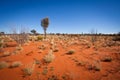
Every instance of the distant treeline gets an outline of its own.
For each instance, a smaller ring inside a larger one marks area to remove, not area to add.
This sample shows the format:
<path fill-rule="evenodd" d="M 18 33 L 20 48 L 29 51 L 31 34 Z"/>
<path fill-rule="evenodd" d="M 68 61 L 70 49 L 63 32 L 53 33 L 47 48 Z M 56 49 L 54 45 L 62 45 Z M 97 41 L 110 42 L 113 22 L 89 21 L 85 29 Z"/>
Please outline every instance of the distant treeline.
<path fill-rule="evenodd" d="M 96 34 L 87 33 L 83 34 L 74 34 L 62 33 L 49 33 L 46 35 L 59 35 L 57 36 L 61 35 L 66 36 L 64 35 L 73 36 L 120 36 L 120 31 L 119 33 L 113 34 L 104 34 L 100 33 Z M 32 36 L 33 35 L 43 35 L 45 34 L 38 33 L 34 34 L 30 33 L 19 33 L 22 34 L 27 34 Z M 4 32 L 0 32 L 0 35 L 13 35 L 13 34 L 5 34 Z M 18 35 L 19 34 L 15 34 L 14 35 Z"/>

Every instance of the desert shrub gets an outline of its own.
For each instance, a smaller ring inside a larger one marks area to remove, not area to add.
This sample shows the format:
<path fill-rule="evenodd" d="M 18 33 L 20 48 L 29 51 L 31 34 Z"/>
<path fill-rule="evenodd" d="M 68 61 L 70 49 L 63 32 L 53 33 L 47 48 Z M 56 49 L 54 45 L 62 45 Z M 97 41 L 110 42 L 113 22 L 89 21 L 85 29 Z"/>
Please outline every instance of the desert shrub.
<path fill-rule="evenodd" d="M 85 64 L 86 63 L 82 61 L 78 61 L 76 64 L 79 66 L 84 66 Z"/>
<path fill-rule="evenodd" d="M 120 36 L 115 36 L 111 39 L 114 41 L 120 41 Z"/>
<path fill-rule="evenodd" d="M 12 54 L 9 52 L 4 52 L 3 55 L 3 57 L 10 56 Z"/>
<path fill-rule="evenodd" d="M 59 50 L 60 49 L 56 48 L 52 51 L 54 52 L 58 52 Z"/>
<path fill-rule="evenodd" d="M 47 79 L 50 80 L 59 80 L 57 76 L 56 75 L 52 75 Z"/>
<path fill-rule="evenodd" d="M 32 36 L 29 36 L 29 41 L 32 41 Z"/>
<path fill-rule="evenodd" d="M 75 50 L 70 50 L 65 54 L 71 55 L 75 53 Z"/>
<path fill-rule="evenodd" d="M 37 36 L 37 40 L 40 41 L 38 40 L 43 40 L 43 37 L 41 36 Z"/>
<path fill-rule="evenodd" d="M 0 52 L 3 52 L 3 48 L 4 44 L 3 45 L 4 42 L 1 36 L 0 39 Z"/>
<path fill-rule="evenodd" d="M 3 45 L 4 41 L 2 38 L 3 37 L 0 37 L 0 48 L 3 48 L 4 43 Z"/>
<path fill-rule="evenodd" d="M 54 41 L 51 41 L 50 44 L 51 46 L 54 45 Z"/>
<path fill-rule="evenodd" d="M 90 70 L 100 71 L 101 70 L 101 66 L 100 61 L 96 61 L 92 64 L 87 64 L 87 69 Z"/>
<path fill-rule="evenodd" d="M 42 45 L 38 47 L 39 49 L 44 50 L 46 49 L 46 46 L 44 45 Z"/>
<path fill-rule="evenodd" d="M 14 51 L 10 54 L 15 55 L 19 53 L 19 51 L 17 50 Z"/>
<path fill-rule="evenodd" d="M 35 63 L 33 62 L 29 63 L 31 64 L 26 64 L 26 67 L 22 69 L 24 73 L 24 76 L 28 76 L 32 75 L 33 72 L 35 67 Z"/>
<path fill-rule="evenodd" d="M 113 59 L 109 56 L 106 56 L 102 58 L 101 61 L 106 62 L 111 62 L 112 60 Z"/>
<path fill-rule="evenodd" d="M 49 63 L 53 61 L 55 57 L 53 53 L 52 52 L 51 50 L 44 58 L 44 61 L 47 63 Z"/>
<path fill-rule="evenodd" d="M 20 46 L 22 45 L 20 45 L 16 47 L 16 50 L 20 51 L 20 50 L 24 49 Z"/>
<path fill-rule="evenodd" d="M 15 34 L 11 35 L 11 38 L 19 44 L 21 45 L 25 43 L 29 40 L 29 35 L 26 33 L 23 33 L 19 34 Z"/>
<path fill-rule="evenodd" d="M 94 70 L 96 71 L 100 71 L 101 70 L 101 66 L 99 64 L 95 64 L 93 67 Z"/>
<path fill-rule="evenodd" d="M 5 68 L 9 66 L 7 62 L 2 61 L 1 63 L 0 61 L 0 69 L 1 69 Z"/>
<path fill-rule="evenodd" d="M 41 63 L 40 60 L 36 60 L 36 58 L 34 63 L 36 64 L 40 64 Z"/>
<path fill-rule="evenodd" d="M 46 67 L 45 70 L 44 68 L 42 74 L 45 75 L 49 72 L 48 71 Z"/>
<path fill-rule="evenodd" d="M 0 49 L 3 45 L 2 42 L 1 44 L 0 42 Z"/>
<path fill-rule="evenodd" d="M 95 35 L 91 35 L 91 43 L 94 45 L 97 40 L 97 36 Z"/>
<path fill-rule="evenodd" d="M 18 67 L 22 65 L 22 63 L 18 61 L 15 62 L 14 61 L 10 67 L 12 68 L 17 67 Z"/>
<path fill-rule="evenodd" d="M 13 40 L 14 39 L 10 38 L 10 36 L 6 36 L 8 35 L 4 36 L 3 40 L 4 38 L 4 42 L 12 42 Z"/>
<path fill-rule="evenodd" d="M 24 68 L 23 71 L 25 75 L 29 75 L 29 76 L 33 73 L 33 69 L 31 68 Z"/>

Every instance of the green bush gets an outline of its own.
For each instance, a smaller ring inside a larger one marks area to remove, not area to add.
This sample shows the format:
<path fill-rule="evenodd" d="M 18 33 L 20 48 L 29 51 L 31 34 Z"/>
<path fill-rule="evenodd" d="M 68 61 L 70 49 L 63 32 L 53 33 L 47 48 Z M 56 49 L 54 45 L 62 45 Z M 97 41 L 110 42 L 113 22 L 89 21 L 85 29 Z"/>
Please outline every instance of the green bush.
<path fill-rule="evenodd" d="M 42 36 L 38 36 L 37 39 L 38 41 L 43 40 L 43 37 Z"/>

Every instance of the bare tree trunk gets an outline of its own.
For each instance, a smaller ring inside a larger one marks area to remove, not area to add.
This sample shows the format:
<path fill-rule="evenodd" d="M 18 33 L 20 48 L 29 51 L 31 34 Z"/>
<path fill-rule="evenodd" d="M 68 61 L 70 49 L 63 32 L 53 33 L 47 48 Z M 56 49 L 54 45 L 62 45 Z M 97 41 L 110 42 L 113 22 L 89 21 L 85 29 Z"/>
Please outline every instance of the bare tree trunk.
<path fill-rule="evenodd" d="M 46 29 L 44 29 L 44 39 L 46 39 L 46 33 L 47 35 L 46 30 Z"/>

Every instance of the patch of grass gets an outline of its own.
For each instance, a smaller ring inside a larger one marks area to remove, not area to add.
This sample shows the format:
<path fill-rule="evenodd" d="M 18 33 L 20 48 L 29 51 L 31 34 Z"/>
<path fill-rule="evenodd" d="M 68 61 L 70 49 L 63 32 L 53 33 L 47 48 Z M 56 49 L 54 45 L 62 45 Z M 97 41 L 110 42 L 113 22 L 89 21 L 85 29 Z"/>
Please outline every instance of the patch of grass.
<path fill-rule="evenodd" d="M 56 48 L 52 51 L 54 52 L 58 52 L 59 50 L 60 49 Z"/>
<path fill-rule="evenodd" d="M 95 71 L 100 71 L 101 69 L 100 61 L 95 61 L 93 68 Z"/>
<path fill-rule="evenodd" d="M 37 36 L 37 40 L 39 41 L 43 40 L 43 37 L 41 36 Z"/>
<path fill-rule="evenodd" d="M 86 66 L 88 70 L 93 70 L 93 68 L 92 64 L 90 64 Z"/>
<path fill-rule="evenodd" d="M 27 67 L 23 68 L 24 76 L 28 76 L 32 75 L 33 72 L 35 67 L 35 63 L 33 62 L 29 64 L 28 63 Z"/>
<path fill-rule="evenodd" d="M 29 55 L 33 54 L 33 51 L 29 51 L 31 52 L 26 53 L 26 55 Z"/>
<path fill-rule="evenodd" d="M 57 76 L 55 75 L 53 75 L 49 77 L 48 80 L 59 80 Z"/>
<path fill-rule="evenodd" d="M 65 54 L 71 55 L 75 53 L 75 50 L 70 50 Z"/>
<path fill-rule="evenodd" d="M 5 68 L 9 66 L 7 62 L 3 61 L 1 62 L 0 63 L 0 69 L 1 69 Z"/>
<path fill-rule="evenodd" d="M 13 68 L 18 67 L 22 65 L 22 63 L 18 61 L 15 62 L 14 61 L 10 67 Z"/>
<path fill-rule="evenodd" d="M 111 39 L 114 41 L 120 41 L 120 36 L 115 36 Z"/>
<path fill-rule="evenodd" d="M 16 50 L 11 53 L 14 55 L 15 55 L 19 53 L 19 52 L 20 51 Z"/>
<path fill-rule="evenodd" d="M 99 65 L 95 65 L 94 68 L 95 71 L 100 71 L 101 70 L 101 66 Z"/>
<path fill-rule="evenodd" d="M 94 64 L 90 64 L 87 66 L 88 70 L 92 70 L 99 71 L 101 70 L 101 66 L 99 62 L 95 62 Z"/>
<path fill-rule="evenodd" d="M 54 55 L 51 51 L 44 57 L 44 61 L 47 63 L 49 63 L 53 61 L 55 57 Z"/>
<path fill-rule="evenodd" d="M 0 37 L 0 48 L 3 48 L 4 44 L 4 40 Z"/>
<path fill-rule="evenodd" d="M 106 62 L 111 62 L 112 60 L 113 59 L 109 56 L 105 56 L 107 57 L 103 57 L 101 60 L 101 61 Z"/>
<path fill-rule="evenodd" d="M 24 49 L 20 46 L 22 45 L 20 45 L 16 47 L 16 50 L 20 51 Z"/>
<path fill-rule="evenodd" d="M 44 50 L 46 49 L 46 46 L 44 45 L 42 45 L 38 47 L 39 49 Z"/>
<path fill-rule="evenodd" d="M 88 45 L 87 44 L 86 48 L 90 48 L 92 46 Z"/>
<path fill-rule="evenodd" d="M 42 74 L 45 75 L 49 72 L 48 71 L 46 67 L 45 70 L 44 68 Z"/>
<path fill-rule="evenodd" d="M 36 60 L 35 58 L 35 64 L 41 64 L 40 60 Z"/>
<path fill-rule="evenodd" d="M 3 57 L 10 56 L 11 55 L 10 52 L 4 52 L 3 55 Z"/>
<path fill-rule="evenodd" d="M 85 64 L 86 63 L 82 61 L 78 61 L 76 64 L 79 66 L 84 66 Z"/>
<path fill-rule="evenodd" d="M 23 70 L 24 74 L 29 76 L 33 73 L 33 69 L 31 68 L 24 68 Z"/>

